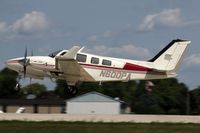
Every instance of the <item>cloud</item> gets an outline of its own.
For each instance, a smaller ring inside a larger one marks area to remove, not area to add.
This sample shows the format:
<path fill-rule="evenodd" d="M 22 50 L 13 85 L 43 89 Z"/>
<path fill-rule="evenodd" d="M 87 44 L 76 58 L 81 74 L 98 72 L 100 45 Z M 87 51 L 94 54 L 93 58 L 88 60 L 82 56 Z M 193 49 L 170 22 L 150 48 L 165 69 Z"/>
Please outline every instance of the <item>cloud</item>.
<path fill-rule="evenodd" d="M 19 19 L 15 22 L 13 24 L 11 27 L 14 32 L 21 34 L 30 34 L 37 33 L 45 31 L 48 27 L 49 24 L 46 18 L 46 16 L 43 12 L 33 11 L 30 13 L 28 13 L 24 15 L 25 16 Z"/>
<path fill-rule="evenodd" d="M 107 31 L 105 32 L 101 35 L 105 38 L 110 38 L 117 35 L 118 33 L 117 32 Z"/>
<path fill-rule="evenodd" d="M 0 22 L 0 33 L 5 32 L 7 29 L 7 24 L 4 22 Z"/>
<path fill-rule="evenodd" d="M 148 31 L 153 30 L 159 27 L 176 27 L 180 27 L 193 25 L 200 24 L 200 21 L 186 21 L 182 18 L 181 14 L 181 10 L 178 8 L 174 9 L 166 9 L 162 11 L 159 13 L 147 15 L 143 20 L 140 26 L 139 25 L 139 30 L 142 31 Z"/>
<path fill-rule="evenodd" d="M 184 61 L 187 65 L 187 66 L 191 67 L 196 66 L 200 66 L 200 53 L 196 53 L 198 54 L 193 54 L 186 58 Z"/>
<path fill-rule="evenodd" d="M 91 35 L 93 36 L 88 37 L 88 41 L 95 42 L 96 42 L 98 37 L 95 35 Z"/>
<path fill-rule="evenodd" d="M 52 50 L 51 47 L 50 47 L 47 45 L 42 45 L 42 46 L 37 48 L 37 51 L 42 54 L 43 53 L 47 53 Z"/>
<path fill-rule="evenodd" d="M 115 47 L 108 47 L 104 45 L 93 46 L 91 49 L 86 49 L 86 51 L 91 53 L 103 55 L 107 56 L 124 57 L 128 58 L 137 57 L 149 57 L 150 53 L 148 49 L 147 48 L 139 47 L 136 46 L 132 44 L 126 44 L 128 45 L 124 45 Z"/>
<path fill-rule="evenodd" d="M 99 38 L 100 39 L 108 39 L 116 36 L 120 33 L 111 31 L 107 30 L 109 31 L 102 32 L 104 33 L 92 35 L 87 38 L 88 41 L 93 42 L 97 42 Z"/>
<path fill-rule="evenodd" d="M 1 38 L 3 37 L 10 40 L 11 39 L 20 38 L 26 35 L 37 35 L 37 36 L 46 31 L 49 27 L 49 23 L 47 19 L 45 14 L 42 12 L 37 11 L 33 11 L 30 13 L 26 13 L 23 17 L 18 19 L 11 24 L 9 26 L 6 22 L 0 21 L 0 28 Z"/>

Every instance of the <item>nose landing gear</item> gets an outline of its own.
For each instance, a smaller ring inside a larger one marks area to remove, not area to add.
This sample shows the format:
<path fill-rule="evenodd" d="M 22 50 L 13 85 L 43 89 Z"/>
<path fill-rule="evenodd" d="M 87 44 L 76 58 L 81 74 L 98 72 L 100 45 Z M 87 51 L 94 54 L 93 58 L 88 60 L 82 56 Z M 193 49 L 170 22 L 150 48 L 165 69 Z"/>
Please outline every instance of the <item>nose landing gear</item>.
<path fill-rule="evenodd" d="M 21 86 L 19 82 L 21 78 L 21 76 L 18 76 L 17 78 L 17 82 L 15 88 L 16 91 L 19 91 L 21 88 Z"/>
<path fill-rule="evenodd" d="M 18 82 L 15 87 L 15 90 L 18 91 L 21 89 L 21 86 Z"/>

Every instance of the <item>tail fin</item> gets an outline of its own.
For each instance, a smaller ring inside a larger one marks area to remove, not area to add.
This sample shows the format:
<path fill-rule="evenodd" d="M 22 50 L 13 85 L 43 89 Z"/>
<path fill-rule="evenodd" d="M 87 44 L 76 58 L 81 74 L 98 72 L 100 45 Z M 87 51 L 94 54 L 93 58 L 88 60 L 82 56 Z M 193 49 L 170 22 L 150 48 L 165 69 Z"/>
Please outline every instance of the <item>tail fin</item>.
<path fill-rule="evenodd" d="M 188 46 L 191 42 L 187 40 L 183 40 L 177 39 L 172 41 L 163 49 L 154 57 L 148 62 L 152 62 L 154 67 L 152 68 L 159 71 L 177 71 L 177 70 L 179 67 L 181 60 L 182 62 L 183 56 Z"/>

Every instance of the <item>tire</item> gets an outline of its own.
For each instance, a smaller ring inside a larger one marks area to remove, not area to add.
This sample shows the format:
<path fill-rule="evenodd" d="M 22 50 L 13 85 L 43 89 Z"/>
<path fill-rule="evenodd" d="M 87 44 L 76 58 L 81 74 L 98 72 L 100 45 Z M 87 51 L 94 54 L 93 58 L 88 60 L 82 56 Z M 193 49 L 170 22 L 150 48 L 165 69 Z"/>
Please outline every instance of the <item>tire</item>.
<path fill-rule="evenodd" d="M 74 86 L 67 86 L 66 88 L 67 92 L 70 96 L 74 96 L 77 95 L 78 91 L 78 88 Z"/>

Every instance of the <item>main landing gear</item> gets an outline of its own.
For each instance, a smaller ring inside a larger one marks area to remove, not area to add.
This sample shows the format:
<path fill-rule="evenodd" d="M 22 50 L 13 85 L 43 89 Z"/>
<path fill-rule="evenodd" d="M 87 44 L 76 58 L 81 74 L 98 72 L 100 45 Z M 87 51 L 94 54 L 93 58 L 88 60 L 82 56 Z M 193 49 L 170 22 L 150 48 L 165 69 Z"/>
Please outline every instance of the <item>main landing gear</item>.
<path fill-rule="evenodd" d="M 77 95 L 78 91 L 78 88 L 75 86 L 66 86 L 65 88 L 67 92 L 70 96 L 74 96 Z"/>

